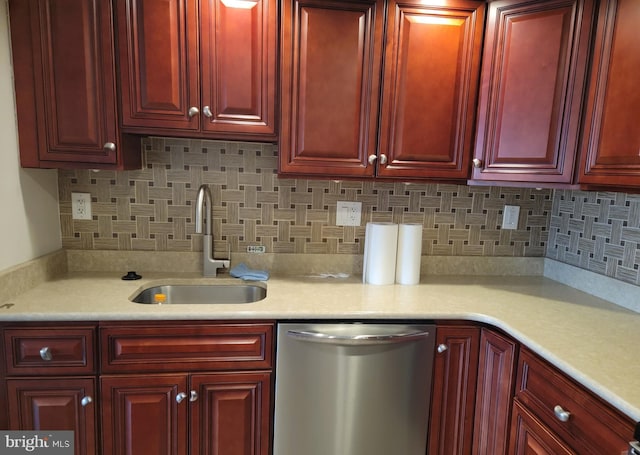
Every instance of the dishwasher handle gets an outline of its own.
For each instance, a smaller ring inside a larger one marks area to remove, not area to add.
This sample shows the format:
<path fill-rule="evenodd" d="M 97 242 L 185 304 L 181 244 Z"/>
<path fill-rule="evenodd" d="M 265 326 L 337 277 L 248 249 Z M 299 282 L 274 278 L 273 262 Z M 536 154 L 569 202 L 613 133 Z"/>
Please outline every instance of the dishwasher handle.
<path fill-rule="evenodd" d="M 372 345 L 389 344 L 410 342 L 426 338 L 431 334 L 427 331 L 416 331 L 401 333 L 379 334 L 338 335 L 312 331 L 290 329 L 286 331 L 288 336 L 301 341 L 329 344 L 342 345 Z"/>

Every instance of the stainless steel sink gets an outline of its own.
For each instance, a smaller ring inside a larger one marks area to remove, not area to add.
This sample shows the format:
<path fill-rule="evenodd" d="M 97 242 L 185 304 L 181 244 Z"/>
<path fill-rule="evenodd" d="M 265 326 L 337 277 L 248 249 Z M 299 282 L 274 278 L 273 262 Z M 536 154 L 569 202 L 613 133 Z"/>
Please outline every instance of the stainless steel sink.
<path fill-rule="evenodd" d="M 136 303 L 152 304 L 238 304 L 255 302 L 265 298 L 267 291 L 264 287 L 253 284 L 176 284 L 172 285 L 161 285 L 148 288 L 143 290 L 133 298 L 131 300 Z M 165 295 L 164 300 L 162 297 L 158 298 L 159 294 Z"/>

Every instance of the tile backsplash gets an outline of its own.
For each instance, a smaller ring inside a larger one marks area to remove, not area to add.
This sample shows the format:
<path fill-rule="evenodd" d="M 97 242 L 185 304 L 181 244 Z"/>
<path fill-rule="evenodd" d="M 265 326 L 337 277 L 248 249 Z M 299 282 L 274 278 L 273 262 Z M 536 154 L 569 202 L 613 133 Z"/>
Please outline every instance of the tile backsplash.
<path fill-rule="evenodd" d="M 623 193 L 556 190 L 554 195 L 550 223 L 549 242 L 546 256 L 550 258 L 633 284 L 640 286 L 640 195 Z"/>
<path fill-rule="evenodd" d="M 305 179 L 283 179 L 277 177 L 277 147 L 272 144 L 245 143 L 163 138 L 146 138 L 141 141 L 147 165 L 141 171 L 117 171 L 60 170 L 59 175 L 60 207 L 63 247 L 67 249 L 165 251 L 201 251 L 201 235 L 194 235 L 194 201 L 198 187 L 204 183 L 210 186 L 213 197 L 214 238 L 216 253 L 243 252 L 251 245 L 262 245 L 271 253 L 312 253 L 363 254 L 366 221 L 423 223 L 423 255 L 458 256 L 544 256 L 549 238 L 548 223 L 552 207 L 552 190 L 472 186 L 445 184 L 409 184 L 378 181 L 336 181 Z M 335 226 L 337 201 L 362 201 L 362 224 L 357 227 Z M 71 214 L 71 192 L 90 192 L 92 199 L 92 220 L 73 220 Z M 520 205 L 520 222 L 516 230 L 501 230 L 504 205 Z"/>

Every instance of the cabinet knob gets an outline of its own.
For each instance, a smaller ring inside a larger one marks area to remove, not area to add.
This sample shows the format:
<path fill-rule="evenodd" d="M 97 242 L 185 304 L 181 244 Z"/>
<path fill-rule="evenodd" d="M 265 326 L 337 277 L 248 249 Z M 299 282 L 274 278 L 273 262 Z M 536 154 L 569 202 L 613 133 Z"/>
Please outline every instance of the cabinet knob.
<path fill-rule="evenodd" d="M 86 396 L 81 399 L 81 404 L 84 408 L 85 407 L 93 401 L 91 396 Z"/>
<path fill-rule="evenodd" d="M 199 114 L 200 111 L 199 110 L 197 107 L 193 106 L 194 107 L 190 107 L 188 111 L 188 116 L 191 118 Z"/>
<path fill-rule="evenodd" d="M 53 356 L 49 347 L 42 347 L 39 352 L 42 359 L 46 361 L 51 361 L 53 358 Z"/>
<path fill-rule="evenodd" d="M 378 157 L 374 154 L 370 154 L 368 158 L 368 163 L 372 165 L 374 164 Z"/>
<path fill-rule="evenodd" d="M 177 403 L 181 403 L 184 399 L 188 397 L 188 395 L 184 392 L 179 392 L 176 397 L 176 401 Z"/>
<path fill-rule="evenodd" d="M 195 390 L 191 390 L 190 393 L 189 401 L 192 402 L 196 401 L 198 398 L 198 394 Z"/>
<path fill-rule="evenodd" d="M 564 410 L 560 405 L 556 405 L 554 408 L 554 413 L 557 419 L 562 422 L 566 422 L 570 419 L 571 415 L 571 413 L 567 411 Z"/>
<path fill-rule="evenodd" d="M 446 351 L 448 349 L 447 345 L 443 344 L 439 344 L 437 347 L 437 351 L 438 353 L 442 353 Z"/>
<path fill-rule="evenodd" d="M 474 158 L 472 161 L 473 166 L 476 168 L 481 168 L 482 166 L 482 160 L 478 159 L 479 158 Z"/>
<path fill-rule="evenodd" d="M 387 163 L 387 156 L 384 154 L 380 154 L 380 163 L 384 165 L 385 164 Z"/>
<path fill-rule="evenodd" d="M 209 106 L 204 106 L 203 109 L 203 113 L 206 117 L 210 118 L 213 117 L 213 114 Z"/>
<path fill-rule="evenodd" d="M 103 148 L 105 151 L 116 152 L 116 145 L 112 142 L 108 142 L 103 145 Z"/>

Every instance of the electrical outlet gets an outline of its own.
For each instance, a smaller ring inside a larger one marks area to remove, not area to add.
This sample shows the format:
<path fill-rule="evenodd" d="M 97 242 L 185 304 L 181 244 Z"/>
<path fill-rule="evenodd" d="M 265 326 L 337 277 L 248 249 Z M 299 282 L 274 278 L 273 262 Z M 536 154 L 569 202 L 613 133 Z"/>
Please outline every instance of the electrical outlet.
<path fill-rule="evenodd" d="M 503 214 L 503 218 L 502 229 L 517 229 L 519 216 L 520 206 L 515 206 L 505 205 Z"/>
<path fill-rule="evenodd" d="M 266 247 L 261 245 L 249 245 L 251 246 L 247 246 L 247 253 L 259 253 L 257 254 L 265 253 L 266 251 Z"/>
<path fill-rule="evenodd" d="M 92 220 L 91 199 L 91 193 L 72 193 L 72 218 L 78 220 Z"/>
<path fill-rule="evenodd" d="M 361 223 L 361 216 L 362 202 L 338 201 L 337 203 L 336 226 L 359 226 Z"/>

